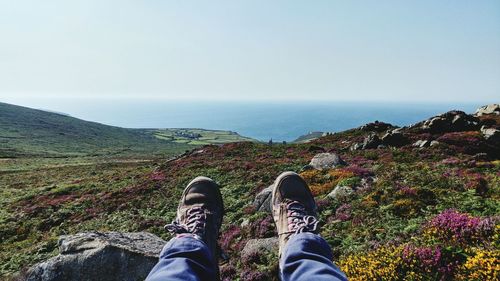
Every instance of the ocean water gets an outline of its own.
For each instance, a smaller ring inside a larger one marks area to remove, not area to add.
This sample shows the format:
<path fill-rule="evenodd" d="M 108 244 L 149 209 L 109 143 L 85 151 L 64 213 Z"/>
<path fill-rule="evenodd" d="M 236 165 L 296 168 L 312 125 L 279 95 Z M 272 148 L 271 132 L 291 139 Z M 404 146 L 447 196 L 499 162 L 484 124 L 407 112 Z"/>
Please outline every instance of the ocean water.
<path fill-rule="evenodd" d="M 286 103 L 270 102 L 219 102 L 158 101 L 144 100 L 100 101 L 85 100 L 76 102 L 64 102 L 32 105 L 32 107 L 47 109 L 66 113 L 75 117 L 106 124 L 130 128 L 195 128 L 218 129 L 236 131 L 242 135 L 265 141 L 272 139 L 276 141 L 291 141 L 309 132 L 316 131 L 336 132 L 356 127 L 377 120 L 387 122 L 401 126 L 412 124 L 433 116 L 453 109 L 457 109 L 471 113 L 483 104 L 467 104 L 383 103 L 339 102 L 290 102 Z"/>

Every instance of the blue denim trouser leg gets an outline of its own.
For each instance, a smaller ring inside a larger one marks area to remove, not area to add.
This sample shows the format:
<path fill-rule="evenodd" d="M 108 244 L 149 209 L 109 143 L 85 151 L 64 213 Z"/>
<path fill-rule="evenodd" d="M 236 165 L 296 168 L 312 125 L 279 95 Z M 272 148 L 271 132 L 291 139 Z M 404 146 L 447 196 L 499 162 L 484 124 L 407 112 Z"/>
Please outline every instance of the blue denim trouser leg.
<path fill-rule="evenodd" d="M 287 244 L 280 261 L 280 274 L 283 281 L 290 281 L 306 280 L 321 281 L 325 280 L 332 281 L 343 281 L 347 280 L 345 276 L 338 267 L 335 266 L 332 261 L 332 253 L 330 248 L 326 241 L 319 236 L 311 233 L 301 233 L 291 237 Z M 162 250 L 158 264 L 151 271 L 146 280 L 151 281 L 170 280 L 168 281 L 186 280 L 190 281 L 199 280 L 216 280 L 217 272 L 217 267 L 206 245 L 200 240 L 190 237 L 183 237 L 170 240 Z"/>
<path fill-rule="evenodd" d="M 201 241 L 193 237 L 186 237 L 172 238 L 164 247 L 160 255 L 159 261 L 151 271 L 146 279 L 148 281 L 187 281 L 200 281 L 204 280 L 211 281 L 216 280 L 217 272 L 215 261 L 209 251 L 208 247 Z"/>
<path fill-rule="evenodd" d="M 280 270 L 281 280 L 286 281 L 297 281 L 301 280 L 308 281 L 321 281 L 325 280 L 332 281 L 342 281 L 347 280 L 345 275 L 332 261 L 333 255 L 330 247 L 325 240 L 318 235 L 310 233 L 299 233 L 291 237 L 287 244 L 280 261 Z"/>

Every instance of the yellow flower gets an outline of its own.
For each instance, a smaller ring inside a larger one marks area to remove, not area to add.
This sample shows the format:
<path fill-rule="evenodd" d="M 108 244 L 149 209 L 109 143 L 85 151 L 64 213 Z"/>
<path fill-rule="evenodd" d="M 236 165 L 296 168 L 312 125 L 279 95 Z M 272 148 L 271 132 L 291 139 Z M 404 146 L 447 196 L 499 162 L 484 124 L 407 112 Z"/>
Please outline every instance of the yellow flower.
<path fill-rule="evenodd" d="M 458 272 L 457 277 L 458 280 L 475 280 L 479 281 L 500 280 L 500 250 L 491 250 L 493 251 L 483 250 L 479 249 L 472 255 L 468 257 L 465 263 L 458 268 Z"/>

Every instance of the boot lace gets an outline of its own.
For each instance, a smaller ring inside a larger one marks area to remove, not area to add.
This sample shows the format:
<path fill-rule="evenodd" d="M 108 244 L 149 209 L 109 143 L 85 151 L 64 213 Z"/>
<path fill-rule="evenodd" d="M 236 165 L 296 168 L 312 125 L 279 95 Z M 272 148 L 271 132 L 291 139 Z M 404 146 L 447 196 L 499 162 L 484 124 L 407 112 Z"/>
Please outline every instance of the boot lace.
<path fill-rule="evenodd" d="M 319 222 L 316 217 L 307 214 L 304 206 L 300 203 L 296 201 L 291 201 L 287 203 L 288 229 L 290 233 L 294 233 L 296 234 L 304 232 L 316 232 Z"/>
<path fill-rule="evenodd" d="M 176 234 L 183 234 L 188 233 L 197 235 L 201 237 L 203 235 L 206 224 L 206 219 L 207 217 L 205 211 L 202 207 L 193 207 L 187 211 L 187 215 L 185 221 L 181 222 L 178 217 L 170 224 L 165 225 L 164 229 L 165 228 L 168 232 Z"/>

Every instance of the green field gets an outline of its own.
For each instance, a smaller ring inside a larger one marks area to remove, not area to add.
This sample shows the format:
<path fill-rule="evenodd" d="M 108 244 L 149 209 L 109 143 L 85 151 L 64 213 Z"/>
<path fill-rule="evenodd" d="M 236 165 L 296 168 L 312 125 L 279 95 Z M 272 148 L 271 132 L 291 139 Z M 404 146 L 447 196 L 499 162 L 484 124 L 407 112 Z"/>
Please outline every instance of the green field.
<path fill-rule="evenodd" d="M 153 135 L 157 138 L 164 140 L 182 144 L 196 145 L 222 144 L 241 141 L 256 141 L 253 139 L 241 136 L 235 132 L 219 130 L 191 129 L 181 128 L 176 129 L 159 129 L 151 131 Z"/>

